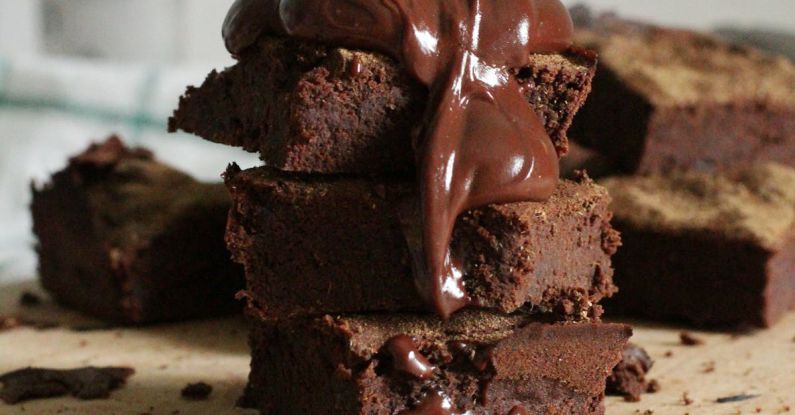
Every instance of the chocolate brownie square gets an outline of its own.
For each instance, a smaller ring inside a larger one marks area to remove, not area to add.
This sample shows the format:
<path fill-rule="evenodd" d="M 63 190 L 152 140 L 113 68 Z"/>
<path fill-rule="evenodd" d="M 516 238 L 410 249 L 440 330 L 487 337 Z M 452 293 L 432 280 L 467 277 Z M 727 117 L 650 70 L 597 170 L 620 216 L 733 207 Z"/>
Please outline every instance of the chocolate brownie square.
<path fill-rule="evenodd" d="M 724 42 L 713 36 L 682 30 L 668 29 L 621 20 L 613 16 L 603 16 L 589 19 L 581 17 L 576 41 L 599 52 L 600 68 L 594 82 L 594 92 L 576 119 L 569 133 L 572 139 L 608 157 L 624 172 L 646 174 L 683 170 L 716 171 L 770 161 L 795 166 L 795 65 L 785 58 Z"/>
<path fill-rule="evenodd" d="M 324 173 L 353 173 L 371 175 L 407 175 L 413 177 L 414 167 L 411 132 L 420 122 L 426 107 L 427 91 L 416 81 L 407 75 L 394 60 L 380 54 L 325 46 L 301 41 L 266 36 L 241 56 L 237 64 L 220 73 L 212 72 L 202 86 L 189 88 L 170 121 L 170 131 L 182 130 L 215 142 L 237 146 L 259 154 L 268 166 L 288 171 Z M 568 147 L 566 133 L 576 112 L 583 104 L 590 90 L 596 63 L 595 55 L 586 50 L 572 49 L 563 55 L 535 54 L 530 66 L 516 69 L 514 73 L 530 103 L 542 119 L 560 154 L 565 154 Z"/>
<path fill-rule="evenodd" d="M 204 184 L 155 160 L 148 150 L 127 148 L 118 137 L 113 137 L 71 159 L 67 167 L 53 176 L 50 183 L 33 190 L 32 210 L 35 234 L 38 238 L 39 270 L 42 285 L 58 302 L 101 319 L 122 323 L 147 323 L 217 315 L 238 310 L 234 296 L 243 284 L 243 270 L 232 261 L 224 243 L 224 230 L 231 201 L 223 184 Z"/>
<path fill-rule="evenodd" d="M 227 232 L 228 245 L 236 260 L 245 266 L 249 298 L 271 316 L 280 317 L 334 313 L 388 312 L 425 309 L 414 283 L 410 255 L 398 206 L 416 197 L 416 186 L 411 182 L 378 180 L 352 177 L 298 175 L 261 168 L 242 171 L 232 165 L 225 176 L 234 201 Z M 620 238 L 610 225 L 609 199 L 606 190 L 583 177 L 579 182 L 563 181 L 549 201 L 486 206 L 461 215 L 455 228 L 452 249 L 463 258 L 466 290 L 476 306 L 510 312 L 525 307 L 571 319 L 597 318 L 601 311 L 597 304 L 602 298 L 613 294 L 611 258 L 620 243 Z"/>
<path fill-rule="evenodd" d="M 624 247 L 614 258 L 616 282 L 622 291 L 610 302 L 611 310 L 659 319 L 677 319 L 700 325 L 724 326 L 737 325 L 770 326 L 795 306 L 795 170 L 781 165 L 767 164 L 726 175 L 680 173 L 665 177 L 634 177 L 609 179 L 603 182 L 614 199 L 615 225 L 622 233 Z"/>
<path fill-rule="evenodd" d="M 625 325 L 592 323 L 554 324 L 539 322 L 524 314 L 510 316 L 483 312 L 462 312 L 444 324 L 438 317 L 399 314 L 301 318 L 269 321 L 253 316 L 251 325 L 252 369 L 243 404 L 260 410 L 262 414 L 348 415 L 367 414 L 464 413 L 474 415 L 499 414 L 527 414 L 592 415 L 604 413 L 605 381 L 621 358 L 623 349 L 632 333 Z"/>

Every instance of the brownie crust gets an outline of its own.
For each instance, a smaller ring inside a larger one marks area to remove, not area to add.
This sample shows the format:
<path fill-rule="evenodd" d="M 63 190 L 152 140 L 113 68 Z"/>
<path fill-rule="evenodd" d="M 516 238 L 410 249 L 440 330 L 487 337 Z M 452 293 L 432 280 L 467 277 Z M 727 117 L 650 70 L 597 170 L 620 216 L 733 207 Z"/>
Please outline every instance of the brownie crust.
<path fill-rule="evenodd" d="M 527 315 L 511 316 L 477 312 L 462 312 L 446 323 L 436 318 L 397 314 L 385 315 L 302 318 L 277 321 L 263 321 L 258 317 L 252 317 L 252 371 L 243 403 L 268 415 L 277 415 L 298 413 L 316 415 L 397 414 L 416 407 L 435 392 L 447 398 L 454 408 L 474 415 L 507 414 L 513 410 L 525 409 L 526 413 L 585 414 L 603 414 L 604 381 L 621 358 L 623 348 L 631 334 L 631 329 L 625 325 L 585 323 L 571 324 L 551 324 L 537 322 Z M 401 370 L 387 346 L 397 336 L 411 337 L 421 358 L 436 368 L 422 380 Z"/>
<path fill-rule="evenodd" d="M 233 294 L 243 285 L 241 268 L 230 259 L 223 237 L 230 198 L 223 184 L 203 184 L 155 160 L 150 152 L 140 149 L 128 149 L 118 138 L 114 137 L 71 159 L 68 167 L 54 175 L 49 183 L 40 188 L 33 187 L 32 210 L 42 285 L 58 302 L 101 319 L 122 323 L 146 323 L 218 315 L 238 310 Z"/>
<path fill-rule="evenodd" d="M 396 181 L 387 182 L 360 178 L 296 175 L 263 168 L 241 171 L 233 165 L 227 172 L 226 180 L 234 201 L 227 232 L 227 243 L 236 260 L 246 267 L 248 295 L 255 304 L 273 317 L 335 313 L 388 312 L 425 309 L 413 281 L 409 251 L 398 208 L 414 198 L 415 186 L 409 182 Z M 510 312 L 525 307 L 571 319 L 598 318 L 601 312 L 597 302 L 617 291 L 612 282 L 611 258 L 620 243 L 620 238 L 610 225 L 609 198 L 605 190 L 585 177 L 578 182 L 564 181 L 549 201 L 486 206 L 463 214 L 455 229 L 452 247 L 464 260 L 466 289 L 476 306 Z"/>
<path fill-rule="evenodd" d="M 414 171 L 414 154 L 412 148 L 412 133 L 424 115 L 427 90 L 405 73 L 393 59 L 376 53 L 331 47 L 289 39 L 265 37 L 241 56 L 238 63 L 222 72 L 212 72 L 201 87 L 189 87 L 168 125 L 171 131 L 182 130 L 215 142 L 241 147 L 252 152 L 259 152 L 266 165 L 285 171 L 322 173 L 353 173 L 373 176 L 394 175 L 412 176 Z M 562 156 L 568 150 L 567 132 L 574 116 L 589 94 L 596 64 L 595 54 L 585 50 L 572 49 L 564 55 L 533 55 L 532 65 L 513 71 L 530 103 L 542 119 L 553 142 Z"/>

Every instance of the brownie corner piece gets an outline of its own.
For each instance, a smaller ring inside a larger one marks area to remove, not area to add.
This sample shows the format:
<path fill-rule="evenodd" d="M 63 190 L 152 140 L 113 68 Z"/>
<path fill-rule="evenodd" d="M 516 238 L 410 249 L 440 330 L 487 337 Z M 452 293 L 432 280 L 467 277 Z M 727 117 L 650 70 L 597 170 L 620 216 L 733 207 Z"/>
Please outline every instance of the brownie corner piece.
<path fill-rule="evenodd" d="M 201 87 L 189 87 L 169 123 L 171 131 L 182 130 L 215 142 L 238 146 L 252 152 L 259 152 L 266 165 L 285 171 L 323 173 L 349 173 L 375 176 L 410 175 L 415 167 L 410 135 L 424 112 L 428 92 L 392 59 L 383 55 L 364 51 L 330 47 L 315 43 L 264 36 L 259 43 L 241 56 L 238 63 L 224 71 L 211 73 Z M 528 100 L 544 122 L 547 131 L 562 156 L 568 149 L 567 131 L 575 114 L 583 104 L 590 91 L 596 65 L 596 56 L 584 50 L 572 48 L 564 54 L 556 55 L 533 54 L 529 67 L 515 69 L 514 74 Z"/>
<path fill-rule="evenodd" d="M 236 260 L 245 266 L 248 291 L 251 300 L 273 317 L 335 313 L 415 311 L 424 308 L 413 281 L 410 254 L 396 207 L 416 194 L 415 186 L 409 182 L 358 178 L 296 175 L 263 168 L 242 171 L 232 168 L 226 175 L 227 185 L 232 193 L 233 207 L 230 212 L 227 242 Z M 609 197 L 605 189 L 584 178 L 577 182 L 564 180 L 549 201 L 487 206 L 464 213 L 455 227 L 452 245 L 464 262 L 467 291 L 476 306 L 510 312 L 524 307 L 570 319 L 599 319 L 598 301 L 614 293 L 611 258 L 620 243 L 620 238 L 610 225 Z"/>
<path fill-rule="evenodd" d="M 224 184 L 204 184 L 155 160 L 152 153 L 146 150 L 126 147 L 118 137 L 111 138 L 70 159 L 68 166 L 53 175 L 49 183 L 33 189 L 32 211 L 34 232 L 38 240 L 39 272 L 42 285 L 58 302 L 98 318 L 115 322 L 137 324 L 217 315 L 238 310 L 233 294 L 242 287 L 242 269 L 230 260 L 223 238 L 230 200 Z"/>
<path fill-rule="evenodd" d="M 720 175 L 693 172 L 659 176 L 616 178 L 603 181 L 614 199 L 615 225 L 622 233 L 625 245 L 614 258 L 616 281 L 622 291 L 608 303 L 608 310 L 661 319 L 684 320 L 697 325 L 716 326 L 770 326 L 795 306 L 795 168 L 769 163 Z"/>
<path fill-rule="evenodd" d="M 593 92 L 573 123 L 570 135 L 575 141 L 602 154 L 626 173 L 654 174 L 678 170 L 717 171 L 771 161 L 795 166 L 795 64 L 785 58 L 723 41 L 712 35 L 627 21 L 611 15 L 591 18 L 577 30 L 576 41 L 599 52 L 599 70 L 594 81 Z"/>
<path fill-rule="evenodd" d="M 443 403 L 455 410 L 474 415 L 503 414 L 522 409 L 527 413 L 586 414 L 604 414 L 603 400 L 606 379 L 621 358 L 622 351 L 632 331 L 624 325 L 595 323 L 553 324 L 537 322 L 527 315 L 502 315 L 483 312 L 463 312 L 444 324 L 436 317 L 406 314 L 329 316 L 270 321 L 253 318 L 251 336 L 252 370 L 244 402 L 266 414 L 295 413 L 348 415 L 371 414 L 395 414 Z"/>

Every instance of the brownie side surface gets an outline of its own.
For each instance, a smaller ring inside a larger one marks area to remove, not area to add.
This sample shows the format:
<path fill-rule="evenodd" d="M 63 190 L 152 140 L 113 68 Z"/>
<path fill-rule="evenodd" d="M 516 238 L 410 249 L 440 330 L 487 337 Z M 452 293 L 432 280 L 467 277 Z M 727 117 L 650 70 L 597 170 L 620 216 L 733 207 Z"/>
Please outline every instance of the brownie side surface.
<path fill-rule="evenodd" d="M 414 197 L 414 186 L 406 182 L 388 182 L 346 177 L 295 176 L 264 168 L 241 171 L 232 167 L 227 173 L 227 183 L 233 196 L 234 206 L 230 213 L 227 242 L 236 260 L 245 266 L 249 297 L 272 316 L 383 311 L 419 310 L 424 307 L 414 285 L 409 252 L 397 208 Z M 605 190 L 586 178 L 579 182 L 563 181 L 549 202 L 486 206 L 463 214 L 454 231 L 453 248 L 464 260 L 467 291 L 477 306 L 509 312 L 527 306 L 543 312 L 552 312 L 566 319 L 598 318 L 601 309 L 596 305 L 602 298 L 613 294 L 611 258 L 621 241 L 610 225 L 609 198 Z"/>
<path fill-rule="evenodd" d="M 678 319 L 701 325 L 741 325 L 770 326 L 785 312 L 795 307 L 791 268 L 795 261 L 791 252 L 795 237 L 795 170 L 780 165 L 768 164 L 728 177 L 692 173 L 658 177 L 609 179 L 604 182 L 614 199 L 615 225 L 622 233 L 625 246 L 614 258 L 617 284 L 621 287 L 621 293 L 610 302 L 610 307 L 616 311 L 662 319 Z"/>
<path fill-rule="evenodd" d="M 761 161 L 775 161 L 795 166 L 795 65 L 784 58 L 729 44 L 708 35 L 629 22 L 608 16 L 593 19 L 577 33 L 578 42 L 596 50 L 600 56 L 600 70 L 594 81 L 594 92 L 573 124 L 570 134 L 576 141 L 607 156 L 624 171 L 644 174 L 692 169 L 709 171 L 748 166 Z"/>
<path fill-rule="evenodd" d="M 202 86 L 189 88 L 170 122 L 170 129 L 193 133 L 211 141 L 243 147 L 247 150 L 260 153 L 267 165 L 287 171 L 329 173 L 355 173 L 372 175 L 411 174 L 415 165 L 410 136 L 424 114 L 427 91 L 404 73 L 394 60 L 379 54 L 330 47 L 287 39 L 264 37 L 259 44 L 241 57 L 239 63 L 222 72 L 212 72 Z M 542 119 L 559 152 L 565 154 L 568 148 L 566 131 L 590 91 L 596 60 L 593 54 L 585 50 L 573 49 L 564 55 L 533 55 L 531 66 L 513 71 L 530 103 Z"/>
<path fill-rule="evenodd" d="M 251 327 L 252 369 L 245 402 L 263 413 L 276 415 L 292 413 L 353 415 L 360 414 L 394 415 L 415 408 L 434 394 L 445 397 L 455 409 L 473 414 L 507 413 L 520 408 L 530 413 L 580 414 L 602 414 L 605 381 L 620 357 L 632 330 L 622 325 L 582 323 L 578 324 L 556 324 L 536 323 L 527 315 L 510 316 L 464 311 L 445 324 L 436 318 L 397 314 L 374 316 L 354 316 L 306 318 L 264 322 L 253 318 Z M 388 345 L 397 335 L 412 338 L 415 352 L 434 367 L 430 376 L 420 379 L 402 370 Z"/>
<path fill-rule="evenodd" d="M 213 315 L 235 311 L 234 292 L 242 286 L 242 269 L 231 261 L 223 240 L 226 216 L 231 202 L 223 184 L 202 184 L 183 174 L 154 160 L 152 154 L 144 150 L 126 148 L 118 138 L 112 138 L 71 159 L 69 166 L 53 176 L 50 183 L 33 191 L 32 209 L 35 233 L 38 239 L 39 267 L 42 284 L 57 301 L 96 317 L 116 322 L 141 323 Z"/>

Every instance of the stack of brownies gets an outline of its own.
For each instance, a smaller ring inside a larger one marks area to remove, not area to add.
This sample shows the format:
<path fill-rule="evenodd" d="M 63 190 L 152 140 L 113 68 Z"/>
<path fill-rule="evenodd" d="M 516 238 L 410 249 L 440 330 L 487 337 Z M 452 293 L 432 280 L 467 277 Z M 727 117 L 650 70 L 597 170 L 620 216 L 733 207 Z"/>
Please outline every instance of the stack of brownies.
<path fill-rule="evenodd" d="M 243 403 L 266 414 L 602 414 L 606 378 L 619 360 L 631 332 L 628 326 L 601 323 L 599 301 L 614 294 L 611 259 L 621 241 L 611 226 L 608 192 L 584 176 L 574 181 L 553 181 L 547 195 L 511 200 L 475 198 L 458 211 L 446 204 L 440 213 L 454 213 L 447 240 L 443 224 L 429 233 L 428 194 L 436 183 L 422 174 L 428 163 L 422 141 L 441 137 L 427 132 L 447 115 L 433 110 L 444 107 L 461 118 L 446 126 L 447 137 L 479 130 L 479 152 L 495 156 L 497 164 L 520 163 L 488 148 L 502 148 L 500 132 L 537 124 L 535 135 L 549 142 L 556 175 L 558 158 L 568 151 L 566 131 L 590 91 L 596 55 L 570 46 L 542 48 L 544 27 L 570 33 L 570 17 L 559 2 L 513 2 L 500 14 L 496 1 L 487 1 L 483 10 L 465 11 L 484 23 L 483 42 L 505 46 L 495 33 L 503 33 L 506 23 L 531 23 L 539 53 L 529 53 L 502 66 L 477 66 L 505 80 L 486 89 L 493 101 L 468 107 L 447 98 L 448 89 L 424 58 L 396 52 L 386 39 L 418 40 L 412 35 L 394 36 L 396 16 L 433 28 L 428 19 L 457 17 L 443 6 L 460 2 L 431 1 L 426 6 L 441 8 L 425 16 L 406 2 L 236 1 L 225 23 L 225 39 L 238 64 L 220 73 L 212 72 L 202 87 L 188 89 L 169 125 L 210 140 L 259 152 L 266 166 L 247 170 L 231 165 L 224 176 L 233 199 L 226 239 L 234 258 L 245 267 L 249 316 L 251 320 L 252 372 Z M 429 243 L 435 241 L 447 249 L 452 277 L 433 281 Z M 431 58 L 455 54 L 443 48 L 459 46 L 437 31 L 440 48 Z M 491 59 L 511 53 L 480 50 L 471 44 L 467 52 Z M 506 112 L 531 115 L 509 119 L 511 127 L 493 121 Z M 515 95 L 523 100 L 514 108 L 496 107 Z M 463 75 L 456 79 L 472 88 L 484 87 Z M 491 172 L 486 168 L 468 184 L 473 187 Z M 494 126 L 495 137 L 482 135 L 481 125 Z M 473 150 L 459 143 L 459 156 Z M 455 188 L 455 178 L 448 179 L 446 188 Z M 541 171 L 542 156 L 532 165 Z M 539 179 L 534 172 L 521 182 Z"/>

